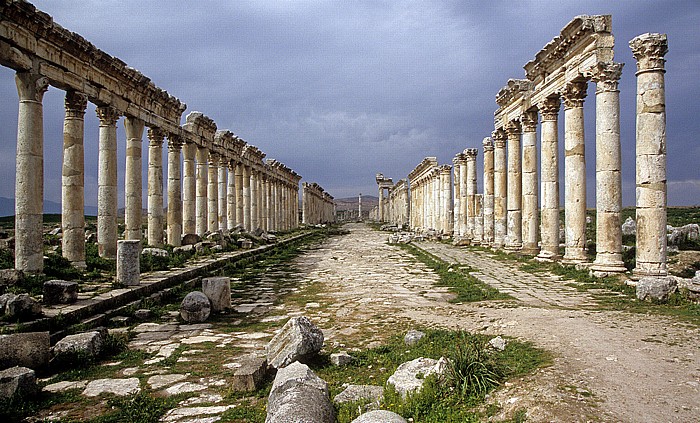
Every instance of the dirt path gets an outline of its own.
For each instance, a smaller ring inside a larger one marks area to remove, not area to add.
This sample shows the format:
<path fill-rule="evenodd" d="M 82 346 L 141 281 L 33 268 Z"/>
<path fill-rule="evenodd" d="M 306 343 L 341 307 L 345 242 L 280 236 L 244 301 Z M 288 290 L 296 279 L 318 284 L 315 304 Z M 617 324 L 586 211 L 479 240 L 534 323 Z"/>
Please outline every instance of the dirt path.
<path fill-rule="evenodd" d="M 515 302 L 489 302 L 457 305 L 446 302 L 449 293 L 432 285 L 438 277 L 421 264 L 413 263 L 410 255 L 397 247 L 386 244 L 386 234 L 372 231 L 366 225 L 347 225 L 352 234 L 329 241 L 322 248 L 298 258 L 298 265 L 310 282 L 324 282 L 319 309 L 307 308 L 307 314 L 320 320 L 329 342 L 350 347 L 364 347 L 380 340 L 387 334 L 417 324 L 430 327 L 449 327 L 495 335 L 505 335 L 531 341 L 555 354 L 554 364 L 535 374 L 508 384 L 489 399 L 502 407 L 501 418 L 520 408 L 527 409 L 530 421 L 691 422 L 700 421 L 700 329 L 668 318 L 598 310 L 592 297 L 565 285 L 555 277 L 539 277 L 518 270 L 511 264 L 495 260 L 486 252 L 473 252 L 439 243 L 420 243 L 420 247 L 447 260 L 477 269 L 474 275 L 517 298 Z"/>

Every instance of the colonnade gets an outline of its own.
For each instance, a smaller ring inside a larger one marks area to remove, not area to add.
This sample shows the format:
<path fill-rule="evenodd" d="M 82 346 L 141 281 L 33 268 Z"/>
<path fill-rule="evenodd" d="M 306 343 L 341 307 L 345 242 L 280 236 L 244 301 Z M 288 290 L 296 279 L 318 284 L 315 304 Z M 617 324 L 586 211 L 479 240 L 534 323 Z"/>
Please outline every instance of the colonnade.
<path fill-rule="evenodd" d="M 391 224 L 401 227 L 409 224 L 409 212 L 410 208 L 408 183 L 406 179 L 402 179 L 390 188 L 387 199 L 387 217 L 386 221 Z"/>
<path fill-rule="evenodd" d="M 66 30 L 52 21 L 51 17 L 19 2 L 4 2 L 0 7 L 0 63 L 15 70 L 19 102 L 15 188 L 16 210 L 15 237 L 15 268 L 31 273 L 43 271 L 42 225 L 43 221 L 43 95 L 51 85 L 66 91 L 63 140 L 62 205 L 63 255 L 77 266 L 85 266 L 84 172 L 84 120 L 88 101 L 94 103 L 99 121 L 97 238 L 99 255 L 110 259 L 116 257 L 118 192 L 117 185 L 117 123 L 122 116 L 126 134 L 124 239 L 142 239 L 142 141 L 144 132 L 148 127 L 147 243 L 156 247 L 164 244 L 180 245 L 182 235 L 229 229 L 240 226 L 247 230 L 277 231 L 298 227 L 298 188 L 301 177 L 284 165 L 274 160 L 263 161 L 265 154 L 228 131 L 217 131 L 215 122 L 198 111 L 190 113 L 181 127 L 180 121 L 186 105 L 156 86 L 144 75 L 95 47 L 79 35 Z M 167 137 L 167 217 L 164 212 L 162 147 Z"/>
<path fill-rule="evenodd" d="M 408 176 L 410 187 L 410 225 L 414 230 L 421 231 L 435 230 L 443 234 L 451 234 L 453 230 L 451 174 L 452 165 L 439 165 L 436 157 L 426 157 Z"/>
<path fill-rule="evenodd" d="M 305 224 L 321 224 L 335 222 L 335 204 L 333 196 L 326 192 L 321 186 L 316 183 L 310 183 L 304 182 L 302 185 L 302 222 Z"/>

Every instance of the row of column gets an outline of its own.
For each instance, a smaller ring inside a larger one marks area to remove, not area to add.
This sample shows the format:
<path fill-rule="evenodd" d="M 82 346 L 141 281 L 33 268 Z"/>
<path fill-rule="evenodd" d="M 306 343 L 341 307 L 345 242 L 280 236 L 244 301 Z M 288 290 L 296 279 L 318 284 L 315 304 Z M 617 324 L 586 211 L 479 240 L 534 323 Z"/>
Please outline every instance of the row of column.
<path fill-rule="evenodd" d="M 231 229 L 240 224 L 248 231 L 259 229 L 266 231 L 288 230 L 298 226 L 298 175 L 279 163 L 254 167 L 183 140 L 177 134 L 166 134 L 158 128 L 149 128 L 148 133 L 148 218 L 147 243 L 158 247 L 164 243 L 163 180 L 162 146 L 168 135 L 168 184 L 167 243 L 180 246 L 182 234 Z M 19 99 L 16 187 L 16 268 L 32 273 L 43 271 L 42 225 L 43 221 L 43 122 L 42 98 L 49 85 L 47 79 L 31 72 L 17 72 L 16 77 Z M 85 266 L 84 173 L 84 117 L 88 100 L 87 95 L 74 91 L 67 91 L 65 99 L 65 109 L 62 178 L 62 205 L 63 255 L 77 266 Z M 98 105 L 96 112 L 99 122 L 97 239 L 100 257 L 116 258 L 117 224 L 117 123 L 122 113 L 110 105 Z M 132 116 L 125 116 L 124 123 L 126 136 L 125 187 L 125 239 L 142 239 L 142 140 L 145 122 Z M 184 162 L 181 169 L 181 149 Z"/>
<path fill-rule="evenodd" d="M 410 210 L 408 185 L 406 179 L 402 179 L 391 188 L 390 187 L 387 202 L 387 222 L 393 225 L 401 226 L 409 224 L 409 212 Z"/>
<path fill-rule="evenodd" d="M 434 230 L 446 234 L 451 234 L 453 230 L 451 174 L 452 166 L 448 165 L 439 166 L 435 165 L 417 178 L 410 180 L 410 224 L 412 228 L 425 231 Z"/>
<path fill-rule="evenodd" d="M 305 224 L 319 224 L 335 222 L 335 203 L 333 197 L 325 191 L 317 183 L 308 183 L 304 182 L 302 185 L 302 222 Z"/>
<path fill-rule="evenodd" d="M 582 78 L 568 83 L 560 93 L 551 95 L 520 117 L 495 130 L 490 138 L 484 140 L 484 180 L 482 238 L 478 238 L 472 218 L 478 215 L 470 177 L 473 168 L 466 151 L 455 158 L 455 198 L 466 198 L 467 204 L 455 201 L 455 234 L 490 246 L 535 255 L 541 260 L 561 260 L 566 263 L 586 263 L 586 177 L 583 103 L 586 97 L 588 80 Z M 637 67 L 636 172 L 637 210 L 636 267 L 632 273 L 640 275 L 666 275 L 666 148 L 665 129 L 664 56 L 667 51 L 666 35 L 645 34 L 630 41 Z M 623 272 L 621 220 L 621 157 L 618 84 L 623 65 L 618 63 L 599 63 L 591 78 L 596 84 L 596 253 L 591 269 L 600 273 Z M 564 256 L 560 255 L 558 117 L 562 101 L 564 105 L 565 243 Z M 539 113 L 541 124 L 541 179 L 538 188 L 536 126 Z M 540 189 L 542 205 L 538 207 Z"/>

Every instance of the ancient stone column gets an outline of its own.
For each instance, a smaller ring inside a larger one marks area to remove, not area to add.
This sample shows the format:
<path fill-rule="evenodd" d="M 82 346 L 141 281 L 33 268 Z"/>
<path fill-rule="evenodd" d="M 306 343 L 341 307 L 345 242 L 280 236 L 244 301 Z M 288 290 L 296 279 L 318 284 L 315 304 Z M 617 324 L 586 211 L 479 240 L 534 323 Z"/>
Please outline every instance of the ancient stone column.
<path fill-rule="evenodd" d="M 538 255 L 538 260 L 548 261 L 560 259 L 559 246 L 560 242 L 559 235 L 559 160 L 558 127 L 558 116 L 561 103 L 558 95 L 547 97 L 538 107 L 541 115 L 541 190 L 542 194 L 541 223 L 541 249 Z"/>
<path fill-rule="evenodd" d="M 125 187 L 125 229 L 124 238 L 132 240 L 141 240 L 142 236 L 141 224 L 142 210 L 142 139 L 144 127 L 144 122 L 137 118 L 127 116 L 124 121 L 125 130 L 127 139 L 126 144 Z"/>
<path fill-rule="evenodd" d="M 236 208 L 236 215 L 235 224 L 244 226 L 244 165 L 238 161 L 235 165 L 234 175 L 235 179 L 235 186 Z"/>
<path fill-rule="evenodd" d="M 259 206 L 258 199 L 259 201 L 258 182 L 259 174 L 257 169 L 252 168 L 250 178 L 250 196 L 251 200 L 250 205 L 250 212 L 251 218 L 250 222 L 252 232 L 259 228 L 259 212 L 258 208 Z"/>
<path fill-rule="evenodd" d="M 141 240 L 119 240 L 117 243 L 116 274 L 116 284 L 120 286 L 136 286 L 140 284 L 140 264 Z"/>
<path fill-rule="evenodd" d="M 516 121 L 511 121 L 506 126 L 506 130 L 508 141 L 508 152 L 507 209 L 507 226 L 506 249 L 513 251 L 522 249 L 522 172 L 521 149 L 521 135 L 522 131 L 520 122 Z"/>
<path fill-rule="evenodd" d="M 484 164 L 483 171 L 484 184 L 483 205 L 483 240 L 482 245 L 492 246 L 494 239 L 494 148 L 492 139 L 487 136 L 482 143 L 484 152 L 483 155 Z"/>
<path fill-rule="evenodd" d="M 273 230 L 273 210 L 272 187 L 272 181 L 268 175 L 264 180 L 265 192 L 265 206 L 264 210 L 265 220 L 265 230 L 269 231 Z"/>
<path fill-rule="evenodd" d="M 43 108 L 42 104 L 43 96 L 48 88 L 48 80 L 40 75 L 27 72 L 18 72 L 15 77 L 19 101 L 16 161 L 15 202 L 15 268 L 30 273 L 41 273 L 43 269 L 43 242 L 42 238 L 43 220 Z"/>
<path fill-rule="evenodd" d="M 227 188 L 228 184 L 227 175 L 228 164 L 226 159 L 222 156 L 218 169 L 218 229 L 223 230 L 228 229 L 228 203 Z"/>
<path fill-rule="evenodd" d="M 539 189 L 537 167 L 537 136 L 536 132 L 537 120 L 537 111 L 525 112 L 521 117 L 523 150 L 522 173 L 522 252 L 526 254 L 535 255 L 539 252 L 538 244 L 539 222 L 539 206 L 538 195 Z"/>
<path fill-rule="evenodd" d="M 236 189 L 237 189 L 235 172 L 236 168 L 235 161 L 229 160 L 227 164 L 228 165 L 227 196 L 227 228 L 230 230 L 234 229 L 237 223 L 236 216 L 237 209 L 236 194 Z"/>
<path fill-rule="evenodd" d="M 101 106 L 96 108 L 96 112 L 99 119 L 99 147 L 98 158 L 99 162 L 98 173 L 98 206 L 97 227 L 98 251 L 100 256 L 106 258 L 116 258 L 117 238 L 117 146 L 116 123 L 119 117 L 119 113 L 115 108 L 108 106 Z"/>
<path fill-rule="evenodd" d="M 245 230 L 249 232 L 252 231 L 251 218 L 251 169 L 248 165 L 244 165 L 242 178 L 243 178 L 242 184 L 243 188 L 242 195 L 243 193 L 243 223 Z"/>
<path fill-rule="evenodd" d="M 492 136 L 494 143 L 494 230 L 494 238 L 493 247 L 499 249 L 504 247 L 507 229 L 507 187 L 506 164 L 506 150 L 505 152 L 506 137 L 505 132 L 501 129 L 492 132 Z"/>
<path fill-rule="evenodd" d="M 454 235 L 455 239 L 460 238 L 463 236 L 460 218 L 461 218 L 461 204 L 460 200 L 461 196 L 460 189 L 460 170 L 461 154 L 458 153 L 453 160 L 453 171 L 454 175 L 453 190 L 454 206 L 453 210 L 454 218 Z"/>
<path fill-rule="evenodd" d="M 183 207 L 181 183 L 181 177 L 180 160 L 182 145 L 182 140 L 177 136 L 171 134 L 168 138 L 168 200 L 167 223 L 167 243 L 173 246 L 181 246 L 181 241 L 183 230 Z"/>
<path fill-rule="evenodd" d="M 452 202 L 451 177 L 451 166 L 447 165 L 443 165 L 440 170 L 441 196 L 442 203 L 441 205 L 442 213 L 440 217 L 441 223 L 441 228 L 444 234 L 451 234 L 453 229 L 452 224 L 452 211 L 451 206 Z"/>
<path fill-rule="evenodd" d="M 195 159 L 197 147 L 194 143 L 188 142 L 184 144 L 183 153 L 183 234 L 193 234 L 197 232 L 196 227 L 196 192 Z"/>
<path fill-rule="evenodd" d="M 165 133 L 161 130 L 157 128 L 149 128 L 147 135 L 149 140 L 148 163 L 148 202 L 147 206 L 148 212 L 148 219 L 147 240 L 148 244 L 152 246 L 161 247 L 163 243 L 164 221 L 163 217 L 163 177 L 162 154 L 162 146 L 164 141 Z"/>
<path fill-rule="evenodd" d="M 477 245 L 481 245 L 483 242 L 483 221 L 483 194 L 476 194 L 475 197 L 474 207 L 475 211 L 475 217 L 474 236 L 472 240 L 472 244 Z"/>
<path fill-rule="evenodd" d="M 87 105 L 87 96 L 75 91 L 67 91 L 65 99 L 65 112 L 63 138 L 62 191 L 62 255 L 76 267 L 85 268 L 85 230 L 84 207 L 84 116 Z"/>
<path fill-rule="evenodd" d="M 379 216 L 378 218 L 379 222 L 383 222 L 385 218 L 384 217 L 384 188 L 380 186 L 378 196 L 379 200 L 378 206 Z"/>
<path fill-rule="evenodd" d="M 219 228 L 219 219 L 218 215 L 219 211 L 219 190 L 218 175 L 220 158 L 219 154 L 210 151 L 209 156 L 208 179 L 208 188 L 207 192 L 208 202 L 208 209 L 207 230 L 210 232 L 216 232 Z"/>
<path fill-rule="evenodd" d="M 654 33 L 647 33 L 630 40 L 630 46 L 637 63 L 636 152 L 636 195 L 637 201 L 636 266 L 633 272 L 635 276 L 667 275 L 667 249 L 666 226 L 667 220 L 666 211 L 667 207 L 666 162 L 666 123 L 665 100 L 665 55 L 668 51 L 667 35 Z"/>
<path fill-rule="evenodd" d="M 208 227 L 208 170 L 208 165 L 209 153 L 208 148 L 197 146 L 196 158 L 197 162 L 196 167 L 196 233 L 201 236 L 207 231 Z"/>
<path fill-rule="evenodd" d="M 562 95 L 564 100 L 565 112 L 565 218 L 566 243 L 563 261 L 567 263 L 578 263 L 586 261 L 586 239 L 585 235 L 586 223 L 586 183 L 584 126 L 583 105 L 586 94 L 587 82 L 583 80 L 570 82 L 566 87 Z"/>
<path fill-rule="evenodd" d="M 591 269 L 599 273 L 622 272 L 626 271 L 622 257 L 622 236 L 620 215 L 622 207 L 621 159 L 618 81 L 621 75 L 623 64 L 615 63 L 599 63 L 592 80 L 596 83 L 596 237 L 596 257 Z"/>
<path fill-rule="evenodd" d="M 466 156 L 467 180 L 466 193 L 467 191 L 467 208 L 466 206 L 467 214 L 467 228 L 466 235 L 471 241 L 474 237 L 475 233 L 475 197 L 477 189 L 477 172 L 476 161 L 478 150 L 473 148 L 469 149 L 465 149 L 464 153 Z"/>

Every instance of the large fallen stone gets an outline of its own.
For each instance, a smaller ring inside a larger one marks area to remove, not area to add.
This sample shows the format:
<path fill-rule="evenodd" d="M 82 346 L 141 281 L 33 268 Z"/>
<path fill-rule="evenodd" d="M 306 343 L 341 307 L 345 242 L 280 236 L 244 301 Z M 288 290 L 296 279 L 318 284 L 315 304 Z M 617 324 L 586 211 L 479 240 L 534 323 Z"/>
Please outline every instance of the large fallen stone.
<path fill-rule="evenodd" d="M 93 397 L 106 393 L 113 394 L 119 396 L 125 396 L 135 394 L 140 392 L 139 379 L 137 378 L 129 378 L 125 379 L 99 379 L 90 381 L 82 393 L 84 396 Z"/>
<path fill-rule="evenodd" d="M 383 386 L 367 385 L 349 385 L 346 389 L 334 397 L 333 402 L 339 404 L 349 402 L 355 402 L 364 400 L 378 404 L 383 396 L 384 390 Z"/>
<path fill-rule="evenodd" d="M 266 423 L 330 423 L 335 422 L 335 411 L 329 399 L 329 392 L 327 384 L 305 365 L 298 362 L 294 362 L 278 371 L 272 386 L 268 399 Z"/>
<path fill-rule="evenodd" d="M 408 423 L 405 419 L 399 415 L 393 412 L 385 410 L 373 410 L 375 411 L 370 411 L 361 415 L 352 421 L 351 423 Z"/>
<path fill-rule="evenodd" d="M 268 370 L 267 358 L 253 354 L 240 357 L 234 364 L 234 366 L 227 366 L 235 368 L 234 374 L 231 380 L 231 389 L 234 391 L 253 391 L 259 388 L 264 380 Z"/>
<path fill-rule="evenodd" d="M 680 245 L 686 242 L 691 241 L 696 241 L 700 239 L 700 225 L 696 224 L 688 224 L 681 227 L 672 229 L 671 233 L 667 235 L 668 245 Z"/>
<path fill-rule="evenodd" d="M 102 351 L 105 339 L 103 331 L 90 331 L 83 333 L 68 335 L 57 342 L 52 349 L 52 353 L 53 357 L 52 362 L 65 364 L 82 360 L 91 360 L 97 358 Z"/>
<path fill-rule="evenodd" d="M 164 249 L 152 247 L 142 248 L 141 253 L 143 255 L 148 255 L 162 257 L 168 257 L 169 255 L 168 251 Z"/>
<path fill-rule="evenodd" d="M 671 277 L 644 277 L 637 282 L 636 289 L 636 295 L 639 300 L 646 301 L 654 301 L 663 302 L 667 301 L 670 295 L 676 291 L 677 287 L 677 281 Z"/>
<path fill-rule="evenodd" d="M 15 366 L 5 370 L 0 371 L 0 400 L 8 400 L 19 395 L 24 396 L 28 396 L 37 392 L 36 376 L 34 370 L 24 367 Z"/>
<path fill-rule="evenodd" d="M 303 360 L 319 352 L 323 346 L 324 338 L 322 331 L 318 328 L 307 318 L 303 316 L 299 316 L 291 318 L 267 345 L 267 359 L 269 364 L 275 368 L 280 368 L 286 366 L 295 361 L 299 360 Z"/>
<path fill-rule="evenodd" d="M 206 321 L 210 314 L 211 310 L 211 305 L 209 300 L 205 294 L 199 291 L 192 291 L 182 301 L 180 309 L 180 315 L 185 322 L 190 323 L 200 323 Z"/>
<path fill-rule="evenodd" d="M 202 279 L 202 291 L 210 301 L 212 311 L 219 312 L 227 310 L 231 308 L 231 302 L 230 277 L 210 277 Z"/>
<path fill-rule="evenodd" d="M 626 235 L 628 236 L 632 235 L 636 235 L 636 223 L 634 219 L 631 218 L 633 217 L 628 217 L 622 225 L 621 227 L 622 233 L 622 235 Z"/>
<path fill-rule="evenodd" d="M 73 303 L 73 302 L 77 301 L 78 295 L 78 283 L 73 281 L 51 280 L 43 283 L 43 302 L 48 305 L 63 304 Z"/>
<path fill-rule="evenodd" d="M 24 274 L 21 270 L 11 269 L 0 269 L 0 286 L 14 286 L 18 284 L 24 280 Z"/>
<path fill-rule="evenodd" d="M 392 385 L 401 396 L 405 398 L 410 393 L 418 392 L 421 390 L 426 377 L 432 374 L 443 374 L 446 368 L 446 359 L 442 358 L 439 360 L 421 357 L 408 362 L 402 363 L 387 381 L 387 384 Z"/>
<path fill-rule="evenodd" d="M 191 245 L 193 245 L 198 243 L 202 241 L 202 239 L 199 235 L 195 234 L 184 234 L 181 241 L 182 246 Z"/>
<path fill-rule="evenodd" d="M 0 310 L 4 310 L 4 315 L 11 320 L 27 320 L 42 315 L 42 305 L 27 294 L 16 294 L 8 293 L 0 296 Z"/>
<path fill-rule="evenodd" d="M 50 337 L 49 332 L 29 332 L 13 334 L 0 335 L 0 368 L 6 368 L 16 366 L 22 366 L 37 370 L 42 369 L 48 365 L 50 356 Z"/>

